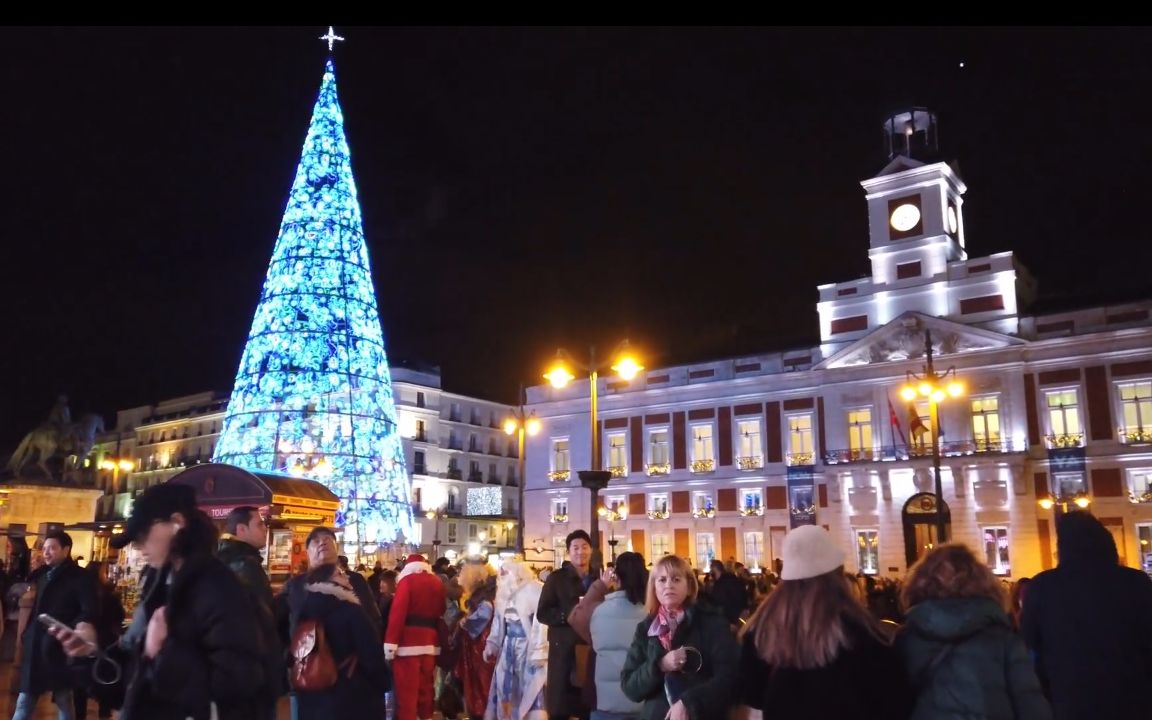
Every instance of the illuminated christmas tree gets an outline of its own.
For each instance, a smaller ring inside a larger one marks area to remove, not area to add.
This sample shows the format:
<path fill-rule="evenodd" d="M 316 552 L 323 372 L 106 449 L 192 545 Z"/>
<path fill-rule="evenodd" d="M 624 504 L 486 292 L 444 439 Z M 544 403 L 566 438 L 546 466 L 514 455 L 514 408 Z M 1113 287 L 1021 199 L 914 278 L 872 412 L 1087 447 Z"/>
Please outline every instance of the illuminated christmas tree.
<path fill-rule="evenodd" d="M 252 327 L 241 360 L 214 460 L 254 470 L 277 472 L 315 479 L 327 485 L 342 501 L 336 524 L 344 526 L 344 542 L 370 545 L 414 538 L 409 485 L 382 331 L 332 62 L 329 58 Z"/>

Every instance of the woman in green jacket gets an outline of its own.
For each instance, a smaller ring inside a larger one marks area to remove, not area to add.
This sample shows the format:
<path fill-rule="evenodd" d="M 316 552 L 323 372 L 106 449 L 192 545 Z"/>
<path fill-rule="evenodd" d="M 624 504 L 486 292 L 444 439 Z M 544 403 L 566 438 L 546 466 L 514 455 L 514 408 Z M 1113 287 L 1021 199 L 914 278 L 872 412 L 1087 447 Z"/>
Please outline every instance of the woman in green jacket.
<path fill-rule="evenodd" d="M 724 720 L 730 708 L 739 661 L 739 648 L 726 619 L 716 611 L 696 603 L 699 588 L 696 577 L 688 563 L 676 556 L 668 555 L 660 559 L 650 573 L 646 605 L 649 616 L 638 625 L 621 674 L 621 687 L 631 701 L 644 703 L 642 715 L 646 720 Z"/>
<path fill-rule="evenodd" d="M 1052 714 L 1023 641 L 1013 632 L 1001 583 L 965 544 L 948 544 L 933 549 L 912 568 L 901 596 L 907 619 L 896 641 L 917 697 L 912 720 L 943 720 L 979 718 L 987 720 L 1051 720 Z"/>

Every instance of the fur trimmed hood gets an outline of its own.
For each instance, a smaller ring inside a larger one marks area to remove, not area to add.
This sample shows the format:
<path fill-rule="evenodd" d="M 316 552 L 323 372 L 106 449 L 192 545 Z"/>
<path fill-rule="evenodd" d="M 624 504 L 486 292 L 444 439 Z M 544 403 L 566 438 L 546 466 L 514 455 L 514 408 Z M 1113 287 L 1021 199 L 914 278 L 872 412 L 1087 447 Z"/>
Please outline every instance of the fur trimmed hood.
<path fill-rule="evenodd" d="M 433 568 L 426 562 L 410 562 L 405 564 L 402 570 L 397 577 L 397 583 L 410 575 L 423 572 L 426 573 L 431 573 Z"/>

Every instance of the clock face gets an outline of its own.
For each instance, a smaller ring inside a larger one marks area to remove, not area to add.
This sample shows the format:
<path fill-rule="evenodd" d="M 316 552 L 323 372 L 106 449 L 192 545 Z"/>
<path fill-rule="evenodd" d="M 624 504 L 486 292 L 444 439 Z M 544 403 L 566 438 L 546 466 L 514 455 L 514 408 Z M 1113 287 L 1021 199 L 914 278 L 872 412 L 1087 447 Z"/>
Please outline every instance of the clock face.
<path fill-rule="evenodd" d="M 913 204 L 908 203 L 898 206 L 892 213 L 890 219 L 891 226 L 896 230 L 902 232 L 908 231 L 915 227 L 920 220 L 921 215 L 919 209 Z"/>
<path fill-rule="evenodd" d="M 955 207 L 950 205 L 947 209 L 947 222 L 948 232 L 955 235 L 958 231 L 958 219 Z"/>

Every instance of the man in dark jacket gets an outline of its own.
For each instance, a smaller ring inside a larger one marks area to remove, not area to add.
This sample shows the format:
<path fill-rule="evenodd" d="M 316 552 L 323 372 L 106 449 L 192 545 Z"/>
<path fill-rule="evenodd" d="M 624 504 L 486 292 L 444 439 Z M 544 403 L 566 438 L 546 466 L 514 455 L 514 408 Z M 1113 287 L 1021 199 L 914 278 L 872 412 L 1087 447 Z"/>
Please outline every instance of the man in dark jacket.
<path fill-rule="evenodd" d="M 30 720 L 34 715 L 37 701 L 43 693 L 50 692 L 62 718 L 73 717 L 73 688 L 77 679 L 70 672 L 68 659 L 59 644 L 48 635 L 46 626 L 37 620 L 41 614 L 46 614 L 73 628 L 82 622 L 89 628 L 97 620 L 98 609 L 95 580 L 71 559 L 72 539 L 64 531 L 54 531 L 46 534 L 42 550 L 46 570 L 38 574 L 35 585 L 36 595 L 32 616 L 24 631 L 19 695 L 12 720 Z"/>
<path fill-rule="evenodd" d="M 1152 682 L 1152 580 L 1141 571 L 1120 566 L 1114 538 L 1101 522 L 1086 511 L 1073 511 L 1056 518 L 1059 567 L 1039 573 L 1031 582 L 1024 601 L 1021 623 L 1022 636 L 1037 658 L 1037 670 L 1057 720 L 1080 718 L 1152 718 L 1152 695 L 1147 694 Z"/>
<path fill-rule="evenodd" d="M 712 603 L 728 621 L 730 626 L 739 626 L 741 616 L 748 606 L 748 594 L 746 586 L 742 579 L 735 574 L 726 570 L 722 560 L 712 560 L 710 568 L 713 581 L 709 594 L 709 598 Z"/>
<path fill-rule="evenodd" d="M 566 541 L 570 564 L 550 574 L 542 590 L 537 611 L 537 619 L 549 627 L 549 644 L 546 689 L 546 706 L 549 718 L 589 717 L 589 709 L 584 705 L 580 688 L 572 682 L 577 670 L 577 653 L 586 655 L 589 647 L 568 624 L 568 616 L 595 579 L 591 570 L 592 545 L 588 533 L 583 530 L 575 530 L 567 536 Z M 590 682 L 591 678 L 582 678 L 582 682 Z"/>
<path fill-rule="evenodd" d="M 224 522 L 226 531 L 219 542 L 217 556 L 240 580 L 256 612 L 261 643 L 268 660 L 269 685 L 262 717 L 268 720 L 275 720 L 277 699 L 287 691 L 286 657 L 279 636 L 273 605 L 273 596 L 269 577 L 265 570 L 260 550 L 266 546 L 268 531 L 267 524 L 258 509 L 252 506 L 240 506 L 231 511 Z"/>

